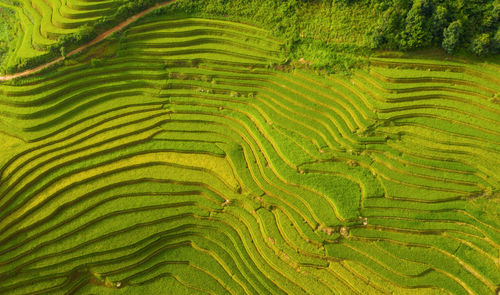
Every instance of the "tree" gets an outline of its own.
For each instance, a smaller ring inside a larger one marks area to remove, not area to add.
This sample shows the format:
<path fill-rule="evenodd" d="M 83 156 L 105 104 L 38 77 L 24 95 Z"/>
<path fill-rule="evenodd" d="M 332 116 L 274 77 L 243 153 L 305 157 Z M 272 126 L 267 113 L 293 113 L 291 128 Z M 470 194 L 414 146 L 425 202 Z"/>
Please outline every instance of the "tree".
<path fill-rule="evenodd" d="M 437 44 L 441 43 L 443 39 L 443 34 L 444 30 L 449 23 L 448 18 L 448 11 L 446 7 L 442 6 L 437 6 L 436 10 L 432 16 L 431 30 L 433 38 L 433 43 Z"/>
<path fill-rule="evenodd" d="M 460 39 L 463 32 L 462 24 L 460 20 L 459 20 L 452 22 L 448 27 L 444 29 L 442 46 L 448 53 L 452 53 L 456 50 L 459 43 L 460 43 Z"/>
<path fill-rule="evenodd" d="M 432 40 L 432 34 L 430 30 L 430 17 L 432 14 L 433 9 L 432 2 L 427 0 L 416 0 L 409 11 L 405 21 L 406 25 L 404 30 L 400 34 L 400 49 L 406 50 L 429 46 Z"/>
<path fill-rule="evenodd" d="M 499 54 L 500 52 L 500 28 L 499 28 L 496 33 L 494 37 L 493 36 L 492 45 L 492 54 Z"/>
<path fill-rule="evenodd" d="M 472 43 L 472 47 L 471 48 L 473 53 L 479 56 L 485 56 L 489 54 L 490 52 L 490 48 L 491 42 L 490 35 L 486 33 L 482 33 L 484 34 L 480 34 L 475 37 Z"/>

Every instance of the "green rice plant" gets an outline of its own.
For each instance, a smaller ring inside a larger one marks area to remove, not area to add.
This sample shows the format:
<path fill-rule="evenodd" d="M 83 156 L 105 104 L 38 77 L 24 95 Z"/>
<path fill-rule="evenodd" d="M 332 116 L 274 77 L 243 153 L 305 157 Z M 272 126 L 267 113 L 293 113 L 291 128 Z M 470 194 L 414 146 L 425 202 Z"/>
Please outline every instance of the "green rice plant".
<path fill-rule="evenodd" d="M 0 143 L 4 148 L 0 161 L 0 293 L 156 293 L 159 289 L 177 293 L 248 294 L 334 294 L 338 291 L 367 294 L 485 294 L 494 293 L 500 282 L 497 265 L 500 236 L 498 229 L 498 106 L 489 98 L 498 92 L 494 66 L 430 60 L 374 58 L 369 68 L 353 72 L 352 76 L 318 74 L 305 66 L 297 70 L 281 63 L 283 42 L 269 38 L 266 30 L 222 20 L 155 14 L 132 25 L 121 34 L 44 73 L 0 84 Z M 47 40 L 66 31 L 62 28 L 111 16 L 123 2 L 113 1 L 49 1 L 25 9 L 24 19 Z M 36 36 L 26 30 L 21 43 Z"/>

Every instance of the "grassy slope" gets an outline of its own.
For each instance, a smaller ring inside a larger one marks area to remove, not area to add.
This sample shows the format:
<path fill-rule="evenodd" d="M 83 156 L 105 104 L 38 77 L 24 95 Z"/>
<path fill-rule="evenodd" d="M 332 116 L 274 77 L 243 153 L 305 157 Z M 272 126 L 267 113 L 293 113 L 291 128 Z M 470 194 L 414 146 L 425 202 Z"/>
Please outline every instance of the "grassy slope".
<path fill-rule="evenodd" d="M 0 86 L 0 131 L 25 139 L 12 148 L 16 155 L 2 155 L 3 165 L 0 181 L 0 282 L 0 293 L 25 294 L 39 290 L 54 292 L 103 293 L 119 287 L 123 293 L 152 292 L 167 288 L 181 293 L 244 294 L 385 294 L 491 293 L 500 283 L 498 257 L 500 238 L 497 200 L 500 177 L 498 105 L 492 98 L 500 91 L 495 64 L 444 63 L 434 60 L 383 58 L 373 59 L 371 68 L 357 71 L 351 76 L 319 76 L 305 68 L 287 71 L 271 66 L 282 59 L 282 44 L 260 28 L 217 20 L 189 19 L 168 20 L 153 17 L 129 28 L 120 39 L 101 45 L 114 50 L 92 50 L 52 72 Z"/>
<path fill-rule="evenodd" d="M 8 61 L 2 65 L 2 70 L 11 73 L 34 67 L 52 60 L 61 55 L 61 46 L 66 53 L 80 45 L 87 42 L 104 30 L 117 24 L 121 20 L 143 10 L 157 2 L 153 1 L 143 1 L 139 2 L 123 0 L 100 1 L 56 0 L 37 0 L 33 1 L 23 0 L 13 0 L 6 3 L 1 3 L 0 7 L 8 7 L 16 11 L 16 18 L 5 19 L 16 31 L 19 26 L 23 33 L 18 38 L 18 42 L 12 43 L 15 48 L 8 56 Z"/>

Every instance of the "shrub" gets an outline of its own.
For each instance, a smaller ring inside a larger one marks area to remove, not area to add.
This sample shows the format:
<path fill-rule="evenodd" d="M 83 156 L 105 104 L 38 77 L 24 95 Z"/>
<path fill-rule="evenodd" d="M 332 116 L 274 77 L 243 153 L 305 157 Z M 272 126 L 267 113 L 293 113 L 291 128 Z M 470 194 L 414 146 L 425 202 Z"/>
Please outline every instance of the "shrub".
<path fill-rule="evenodd" d="M 62 57 L 65 57 L 66 55 L 66 48 L 63 46 L 61 46 L 60 49 L 60 53 Z"/>
<path fill-rule="evenodd" d="M 100 67 L 102 65 L 102 61 L 101 59 L 93 58 L 91 60 L 91 65 L 93 68 Z"/>

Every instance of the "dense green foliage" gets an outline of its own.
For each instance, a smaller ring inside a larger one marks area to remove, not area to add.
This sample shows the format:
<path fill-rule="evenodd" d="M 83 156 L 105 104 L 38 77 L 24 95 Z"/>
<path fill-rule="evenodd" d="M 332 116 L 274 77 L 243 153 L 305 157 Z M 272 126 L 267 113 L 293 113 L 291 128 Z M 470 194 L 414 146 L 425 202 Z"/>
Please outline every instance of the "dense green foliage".
<path fill-rule="evenodd" d="M 380 18 L 371 33 L 371 40 L 373 48 L 384 48 L 408 50 L 442 45 L 447 52 L 451 53 L 461 48 L 480 56 L 499 53 L 499 49 L 494 40 L 499 31 L 500 21 L 500 0 L 492 0 L 460 1 L 452 0 L 372 0 L 371 5 L 380 13 Z"/>

